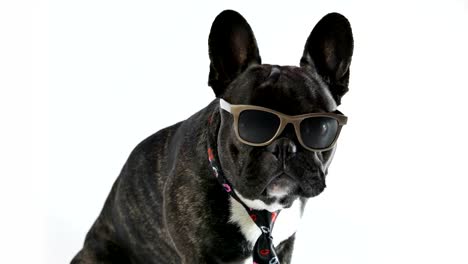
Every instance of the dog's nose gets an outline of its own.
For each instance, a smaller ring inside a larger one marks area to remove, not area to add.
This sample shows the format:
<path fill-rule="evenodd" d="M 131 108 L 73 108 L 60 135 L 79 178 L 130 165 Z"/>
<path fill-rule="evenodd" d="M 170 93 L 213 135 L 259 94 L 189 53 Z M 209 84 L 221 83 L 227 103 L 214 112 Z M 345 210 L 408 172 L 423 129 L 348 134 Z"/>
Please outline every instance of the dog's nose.
<path fill-rule="evenodd" d="M 291 157 L 292 155 L 296 153 L 297 149 L 296 145 L 291 139 L 283 137 L 275 140 L 271 144 L 267 146 L 267 150 L 273 154 L 276 158 L 284 161 Z"/>

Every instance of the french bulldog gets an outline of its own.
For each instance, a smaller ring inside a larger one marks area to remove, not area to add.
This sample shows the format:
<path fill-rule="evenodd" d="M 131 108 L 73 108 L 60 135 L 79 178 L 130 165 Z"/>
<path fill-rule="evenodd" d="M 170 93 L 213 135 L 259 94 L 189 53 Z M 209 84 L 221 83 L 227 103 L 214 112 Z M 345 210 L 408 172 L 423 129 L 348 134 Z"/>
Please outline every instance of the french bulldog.
<path fill-rule="evenodd" d="M 241 141 L 237 134 L 233 115 L 221 107 L 221 100 L 232 105 L 248 105 L 266 108 L 291 117 L 311 113 L 339 113 L 337 109 L 342 97 L 348 90 L 350 67 L 354 44 L 350 24 L 345 17 L 337 13 L 327 14 L 317 23 L 307 40 L 299 66 L 283 66 L 262 64 L 256 40 L 250 26 L 240 14 L 231 10 L 225 10 L 214 19 L 209 37 L 210 70 L 208 83 L 217 97 L 203 109 L 181 122 L 163 129 L 148 137 L 135 147 L 114 184 L 100 214 L 87 234 L 83 247 L 70 263 L 152 263 L 163 264 L 200 263 L 252 263 L 252 250 L 260 232 L 244 207 L 223 188 L 214 176 L 207 157 L 207 142 L 215 142 L 216 154 L 224 176 L 244 204 L 257 210 L 280 211 L 272 235 L 278 258 L 277 262 L 284 264 L 290 263 L 295 239 L 296 223 L 301 216 L 307 199 L 320 194 L 325 188 L 325 178 L 335 151 L 335 146 L 323 151 L 316 151 L 306 148 L 304 142 L 299 142 L 298 132 L 292 123 L 288 123 L 276 138 L 264 146 L 253 146 Z"/>

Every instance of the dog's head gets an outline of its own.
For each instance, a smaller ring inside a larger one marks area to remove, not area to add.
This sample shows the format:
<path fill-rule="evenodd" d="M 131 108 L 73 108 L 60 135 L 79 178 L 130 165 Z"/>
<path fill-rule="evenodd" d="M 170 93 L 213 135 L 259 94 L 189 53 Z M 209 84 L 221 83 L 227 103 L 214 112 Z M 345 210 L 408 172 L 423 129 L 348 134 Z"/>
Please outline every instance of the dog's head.
<path fill-rule="evenodd" d="M 330 113 L 335 111 L 343 96 L 348 90 L 349 68 L 353 51 L 353 39 L 350 24 L 344 16 L 336 13 L 329 14 L 320 20 L 307 39 L 303 55 L 300 61 L 300 67 L 292 66 L 261 65 L 261 59 L 254 35 L 249 25 L 241 15 L 234 11 L 227 10 L 219 14 L 213 23 L 209 39 L 210 70 L 209 83 L 217 96 L 234 105 L 253 105 L 268 108 L 290 116 L 312 113 Z M 321 193 L 325 187 L 325 177 L 334 153 L 334 148 L 324 151 L 309 151 L 299 143 L 293 124 L 288 124 L 275 140 L 264 146 L 252 146 L 241 142 L 235 133 L 233 115 L 221 109 L 221 122 L 218 135 L 218 153 L 223 171 L 240 197 L 247 205 L 257 209 L 267 209 L 271 211 L 290 206 L 297 197 L 312 197 Z"/>

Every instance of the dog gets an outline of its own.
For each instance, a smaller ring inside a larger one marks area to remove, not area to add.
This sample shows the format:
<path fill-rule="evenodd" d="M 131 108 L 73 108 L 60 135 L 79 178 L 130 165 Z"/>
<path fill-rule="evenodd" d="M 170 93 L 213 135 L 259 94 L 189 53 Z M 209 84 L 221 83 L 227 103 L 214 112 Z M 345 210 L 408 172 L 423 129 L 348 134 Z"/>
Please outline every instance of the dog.
<path fill-rule="evenodd" d="M 265 230 L 257 226 L 249 210 L 268 213 L 275 223 L 272 233 L 267 233 L 266 238 L 272 240 L 275 252 L 273 263 L 290 264 L 295 238 L 295 229 L 308 199 L 320 194 L 325 188 L 325 179 L 336 148 L 336 139 L 346 118 L 337 109 L 342 97 L 348 90 L 350 67 L 354 44 L 350 22 L 338 13 L 329 13 L 319 21 L 308 37 L 299 66 L 283 66 L 262 64 L 255 37 L 248 22 L 237 11 L 225 10 L 214 19 L 209 37 L 210 70 L 208 83 L 216 97 L 210 104 L 186 120 L 156 132 L 135 147 L 114 184 L 100 214 L 87 234 L 83 247 L 70 263 L 148 263 L 169 264 L 192 263 L 252 263 L 253 250 Z"/>

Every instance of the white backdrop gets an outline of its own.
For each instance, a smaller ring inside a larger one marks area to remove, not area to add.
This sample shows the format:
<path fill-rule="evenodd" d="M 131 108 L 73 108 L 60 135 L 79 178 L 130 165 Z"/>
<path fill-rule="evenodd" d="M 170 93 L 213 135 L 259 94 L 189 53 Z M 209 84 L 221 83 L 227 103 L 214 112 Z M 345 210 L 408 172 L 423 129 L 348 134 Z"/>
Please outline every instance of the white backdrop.
<path fill-rule="evenodd" d="M 335 11 L 342 13 L 351 21 L 355 40 L 355 50 L 351 68 L 350 91 L 344 98 L 340 110 L 349 116 L 349 123 L 342 132 L 337 152 L 329 173 L 326 192 L 309 202 L 297 239 L 293 263 L 336 264 L 439 263 L 468 264 L 468 194 L 466 97 L 468 10 L 466 1 L 302 1 L 239 1 L 235 3 L 228 1 L 105 1 L 101 0 L 63 1 L 2 1 L 0 8 L 0 105 L 2 125 L 1 138 L 1 209 L 0 242 L 2 263 L 68 263 L 81 246 L 85 235 L 100 211 L 114 181 L 133 147 L 155 131 L 184 119 L 208 104 L 214 96 L 207 84 L 208 71 L 207 38 L 212 21 L 219 12 L 227 8 L 237 10 L 248 20 L 256 36 L 264 63 L 297 65 L 306 39 L 316 22 L 327 13 Z"/>

